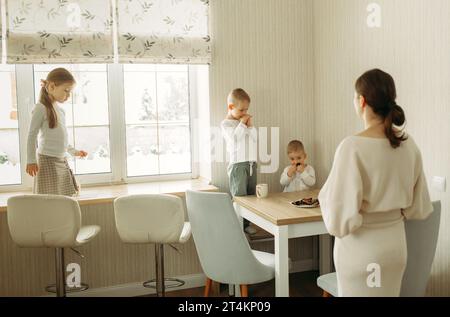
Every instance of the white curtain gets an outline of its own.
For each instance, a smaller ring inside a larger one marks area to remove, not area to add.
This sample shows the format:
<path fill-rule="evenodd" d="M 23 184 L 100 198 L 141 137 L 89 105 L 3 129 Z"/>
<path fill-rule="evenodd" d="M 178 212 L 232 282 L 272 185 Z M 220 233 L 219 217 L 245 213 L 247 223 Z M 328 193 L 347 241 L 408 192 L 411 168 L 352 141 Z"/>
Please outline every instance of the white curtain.
<path fill-rule="evenodd" d="M 153 0 L 149 1 L 139 0 L 116 0 L 117 9 L 119 61 L 125 63 L 173 63 L 196 64 L 208 64 L 211 58 L 210 41 L 208 26 L 209 0 Z"/>
<path fill-rule="evenodd" d="M 6 7 L 8 16 L 7 53 L 7 62 L 12 64 L 25 63 L 108 63 L 113 62 L 113 30 L 112 8 L 110 0 L 7 0 Z"/>

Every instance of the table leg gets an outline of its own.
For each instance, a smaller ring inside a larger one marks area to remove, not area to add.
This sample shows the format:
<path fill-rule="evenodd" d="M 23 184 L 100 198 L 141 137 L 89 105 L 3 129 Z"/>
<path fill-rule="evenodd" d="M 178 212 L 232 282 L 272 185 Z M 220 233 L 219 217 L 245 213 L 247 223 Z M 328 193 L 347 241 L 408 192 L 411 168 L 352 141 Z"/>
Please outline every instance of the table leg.
<path fill-rule="evenodd" d="M 233 205 L 234 208 L 238 218 L 240 225 L 241 228 L 243 228 L 243 217 L 241 216 L 240 209 L 241 208 L 238 204 L 234 202 Z"/>
<path fill-rule="evenodd" d="M 240 285 L 236 285 L 238 284 L 234 285 L 234 296 L 237 297 L 241 297 Z"/>
<path fill-rule="evenodd" d="M 275 244 L 275 295 L 278 297 L 289 297 L 289 269 L 288 246 L 288 226 L 280 226 L 276 228 L 274 236 Z"/>
<path fill-rule="evenodd" d="M 235 294 L 235 285 L 233 284 L 228 284 L 229 294 L 229 296 L 234 296 Z"/>

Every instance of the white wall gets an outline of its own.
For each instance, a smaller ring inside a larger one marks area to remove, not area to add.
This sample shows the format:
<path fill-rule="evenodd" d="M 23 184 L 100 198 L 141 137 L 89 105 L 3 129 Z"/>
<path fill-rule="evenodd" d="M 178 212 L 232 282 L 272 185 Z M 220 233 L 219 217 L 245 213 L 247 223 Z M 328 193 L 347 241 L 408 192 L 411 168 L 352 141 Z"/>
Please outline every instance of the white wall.
<path fill-rule="evenodd" d="M 279 155 L 280 159 L 280 168 L 273 174 L 258 174 L 258 182 L 264 182 L 269 184 L 271 191 L 280 191 L 279 178 L 283 167 L 288 164 L 286 150 L 287 143 L 294 138 L 300 139 L 304 142 L 310 158 L 314 163 L 313 140 L 313 41 L 312 0 L 223 0 L 211 2 L 211 36 L 214 41 L 213 60 L 210 70 L 211 114 L 211 125 L 217 128 L 226 115 L 226 97 L 230 90 L 239 87 L 244 88 L 250 95 L 252 100 L 249 112 L 254 116 L 254 122 L 257 127 L 280 127 Z M 223 190 L 228 190 L 228 179 L 226 173 L 226 163 L 212 162 L 212 183 Z M 291 250 L 297 254 L 290 254 L 293 260 L 310 258 L 312 253 L 312 239 L 308 238 Z M 216 148 L 221 142 L 220 138 L 211 145 Z"/>

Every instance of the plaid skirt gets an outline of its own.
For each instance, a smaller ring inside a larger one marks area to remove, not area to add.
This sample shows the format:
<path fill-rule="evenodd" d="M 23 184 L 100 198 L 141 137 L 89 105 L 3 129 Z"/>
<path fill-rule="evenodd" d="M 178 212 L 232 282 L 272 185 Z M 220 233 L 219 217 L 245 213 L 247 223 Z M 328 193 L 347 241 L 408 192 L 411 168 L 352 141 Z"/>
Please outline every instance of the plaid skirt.
<path fill-rule="evenodd" d="M 34 180 L 34 194 L 49 194 L 69 196 L 77 195 L 79 191 L 79 186 L 69 165 L 66 158 L 53 157 L 40 154 L 38 156 L 38 172 Z"/>

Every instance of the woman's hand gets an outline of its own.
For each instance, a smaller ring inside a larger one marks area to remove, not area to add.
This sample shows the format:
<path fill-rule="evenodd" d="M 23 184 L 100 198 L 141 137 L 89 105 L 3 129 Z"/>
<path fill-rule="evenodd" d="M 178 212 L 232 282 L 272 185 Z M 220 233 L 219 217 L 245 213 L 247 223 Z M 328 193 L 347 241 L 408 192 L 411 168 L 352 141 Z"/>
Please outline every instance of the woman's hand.
<path fill-rule="evenodd" d="M 35 163 L 33 164 L 27 164 L 26 169 L 27 174 L 28 174 L 33 177 L 36 175 L 37 175 L 39 169 L 37 164 Z"/>
<path fill-rule="evenodd" d="M 82 151 L 77 151 L 75 154 L 75 156 L 78 156 L 82 158 L 86 157 L 88 154 L 87 152 L 80 150 Z"/>

